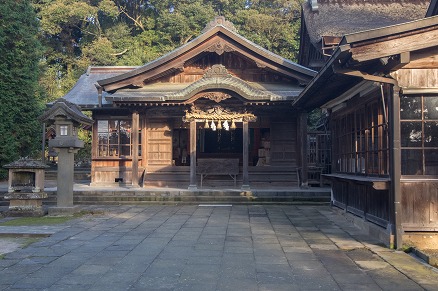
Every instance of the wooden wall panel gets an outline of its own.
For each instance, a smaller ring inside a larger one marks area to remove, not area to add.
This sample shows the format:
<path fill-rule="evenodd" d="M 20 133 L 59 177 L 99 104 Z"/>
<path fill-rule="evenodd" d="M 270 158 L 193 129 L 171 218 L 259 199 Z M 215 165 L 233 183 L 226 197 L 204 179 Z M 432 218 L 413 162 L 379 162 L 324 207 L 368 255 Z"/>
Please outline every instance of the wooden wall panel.
<path fill-rule="evenodd" d="M 429 206 L 429 188 L 427 184 L 422 183 L 416 187 L 415 186 L 416 191 L 410 194 L 414 194 L 413 203 L 413 220 L 416 224 L 425 225 L 429 224 L 429 213 L 430 215 Z"/>
<path fill-rule="evenodd" d="M 166 120 L 151 120 L 147 122 L 147 162 L 148 165 L 171 165 L 172 159 L 172 132 L 170 126 Z"/>
<path fill-rule="evenodd" d="M 348 179 L 338 178 L 334 178 L 332 181 L 333 204 L 354 214 L 382 227 L 386 228 L 389 222 L 390 217 L 389 208 L 389 190 L 377 190 L 373 188 L 372 184 Z"/>
<path fill-rule="evenodd" d="M 183 71 L 161 77 L 157 82 L 184 83 L 192 83 L 202 78 L 208 68 L 215 64 L 221 64 L 225 66 L 230 74 L 247 81 L 276 83 L 281 82 L 289 82 L 293 80 L 284 76 L 262 68 L 259 68 L 253 61 L 246 59 L 235 53 L 231 52 L 225 52 L 220 56 L 214 52 L 203 55 L 203 57 L 185 66 Z"/>
<path fill-rule="evenodd" d="M 434 68 L 435 69 L 401 69 L 391 74 L 398 80 L 400 87 L 426 88 L 430 87 L 434 88 L 438 87 L 438 69 Z"/>
<path fill-rule="evenodd" d="M 297 148 L 297 123 L 295 119 L 294 121 L 284 122 L 271 122 L 271 165 L 282 165 L 297 166 L 297 157 L 298 153 Z"/>
<path fill-rule="evenodd" d="M 403 67 L 407 69 L 418 68 L 437 68 L 438 66 L 438 48 L 436 47 L 434 48 L 430 48 L 423 50 L 422 50 L 415 52 L 411 52 L 411 62 Z"/>
<path fill-rule="evenodd" d="M 434 231 L 438 230 L 438 182 L 432 181 L 433 182 L 425 181 L 419 181 L 417 182 L 402 182 L 402 223 L 404 230 L 411 231 Z"/>
<path fill-rule="evenodd" d="M 430 215 L 430 223 L 434 224 L 438 224 L 438 183 L 431 183 L 430 186 L 431 187 L 429 193 L 430 191 L 430 203 L 429 207 Z"/>

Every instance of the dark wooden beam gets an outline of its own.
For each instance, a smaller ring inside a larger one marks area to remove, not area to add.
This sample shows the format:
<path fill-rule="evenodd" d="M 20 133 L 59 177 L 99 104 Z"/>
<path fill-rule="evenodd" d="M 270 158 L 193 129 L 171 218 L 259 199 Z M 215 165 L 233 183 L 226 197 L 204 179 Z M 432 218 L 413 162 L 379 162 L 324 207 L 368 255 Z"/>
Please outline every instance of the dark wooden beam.
<path fill-rule="evenodd" d="M 353 61 L 362 62 L 374 59 L 378 59 L 382 57 L 394 55 L 398 54 L 402 51 L 418 51 L 418 50 L 438 45 L 438 30 L 434 29 L 430 30 L 416 33 L 412 33 L 404 36 L 402 35 L 394 39 L 389 39 L 385 41 L 377 42 L 372 42 L 365 45 L 361 45 L 356 47 L 352 47 L 350 50 Z"/>
<path fill-rule="evenodd" d="M 399 54 L 398 63 L 391 67 L 391 71 L 395 71 L 400 69 L 406 65 L 410 63 L 411 59 L 410 52 L 403 52 Z"/>
<path fill-rule="evenodd" d="M 395 79 L 384 77 L 372 75 L 368 74 L 368 73 L 356 70 L 352 70 L 340 68 L 338 68 L 335 66 L 331 67 L 333 68 L 334 73 L 339 74 L 351 76 L 361 78 L 365 80 L 383 83 L 396 85 L 398 83 Z"/>

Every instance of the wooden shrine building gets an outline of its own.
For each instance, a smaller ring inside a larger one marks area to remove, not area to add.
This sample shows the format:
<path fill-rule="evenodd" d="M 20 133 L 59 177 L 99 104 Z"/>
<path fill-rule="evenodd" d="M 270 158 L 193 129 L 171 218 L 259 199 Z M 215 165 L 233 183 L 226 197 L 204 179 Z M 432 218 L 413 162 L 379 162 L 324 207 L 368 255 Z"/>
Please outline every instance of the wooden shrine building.
<path fill-rule="evenodd" d="M 201 35 L 173 51 L 141 67 L 92 67 L 81 77 L 76 85 L 64 98 L 78 105 L 84 110 L 92 111 L 93 127 L 91 185 L 133 185 L 179 186 L 194 189 L 199 187 L 200 178 L 223 175 L 219 184 L 228 187 L 237 181 L 241 188 L 266 185 L 297 186 L 297 169 L 306 167 L 306 140 L 307 113 L 296 109 L 292 104 L 316 73 L 268 51 L 239 35 L 233 25 L 222 17 L 218 17 L 206 26 Z M 306 183 L 304 178 L 299 183 Z"/>
<path fill-rule="evenodd" d="M 294 103 L 296 107 L 309 111 L 321 107 L 327 113 L 332 139 L 332 173 L 325 176 L 332 182 L 332 203 L 370 226 L 371 232 L 388 245 L 396 245 L 399 249 L 412 233 L 426 232 L 435 237 L 438 230 L 438 27 L 438 17 L 434 16 L 398 24 L 347 34 L 340 37 L 339 42 L 332 50 L 316 76 L 309 84 Z M 423 11 L 425 16 L 427 7 Z"/>

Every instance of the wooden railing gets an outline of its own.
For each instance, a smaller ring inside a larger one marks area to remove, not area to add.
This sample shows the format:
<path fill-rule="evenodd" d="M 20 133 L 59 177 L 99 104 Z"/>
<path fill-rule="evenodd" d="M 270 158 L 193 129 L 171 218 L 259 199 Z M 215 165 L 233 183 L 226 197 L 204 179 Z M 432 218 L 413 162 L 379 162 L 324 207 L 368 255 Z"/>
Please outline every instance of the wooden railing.
<path fill-rule="evenodd" d="M 197 159 L 197 174 L 201 175 L 201 186 L 202 188 L 204 178 L 210 175 L 227 175 L 231 177 L 234 181 L 234 186 L 236 187 L 237 176 L 239 173 L 239 159 L 231 159 L 208 158 L 204 159 Z"/>

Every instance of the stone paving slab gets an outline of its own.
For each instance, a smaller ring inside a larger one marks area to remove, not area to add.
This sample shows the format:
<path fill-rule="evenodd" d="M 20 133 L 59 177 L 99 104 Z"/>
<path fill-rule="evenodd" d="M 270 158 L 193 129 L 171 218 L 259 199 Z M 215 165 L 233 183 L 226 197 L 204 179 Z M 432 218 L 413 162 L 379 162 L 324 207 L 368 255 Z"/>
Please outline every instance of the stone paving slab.
<path fill-rule="evenodd" d="M 24 248 L 4 254 L 0 262 L 0 290 L 209 290 L 438 290 L 438 271 L 403 252 L 393 251 L 381 246 L 378 242 L 366 239 L 351 223 L 335 214 L 329 206 L 243 205 L 225 207 L 175 206 L 124 206 L 88 206 L 84 208 L 100 214 L 81 217 L 56 226 L 44 227 L 0 227 L 0 234 L 15 233 L 43 233 L 48 236 Z"/>

